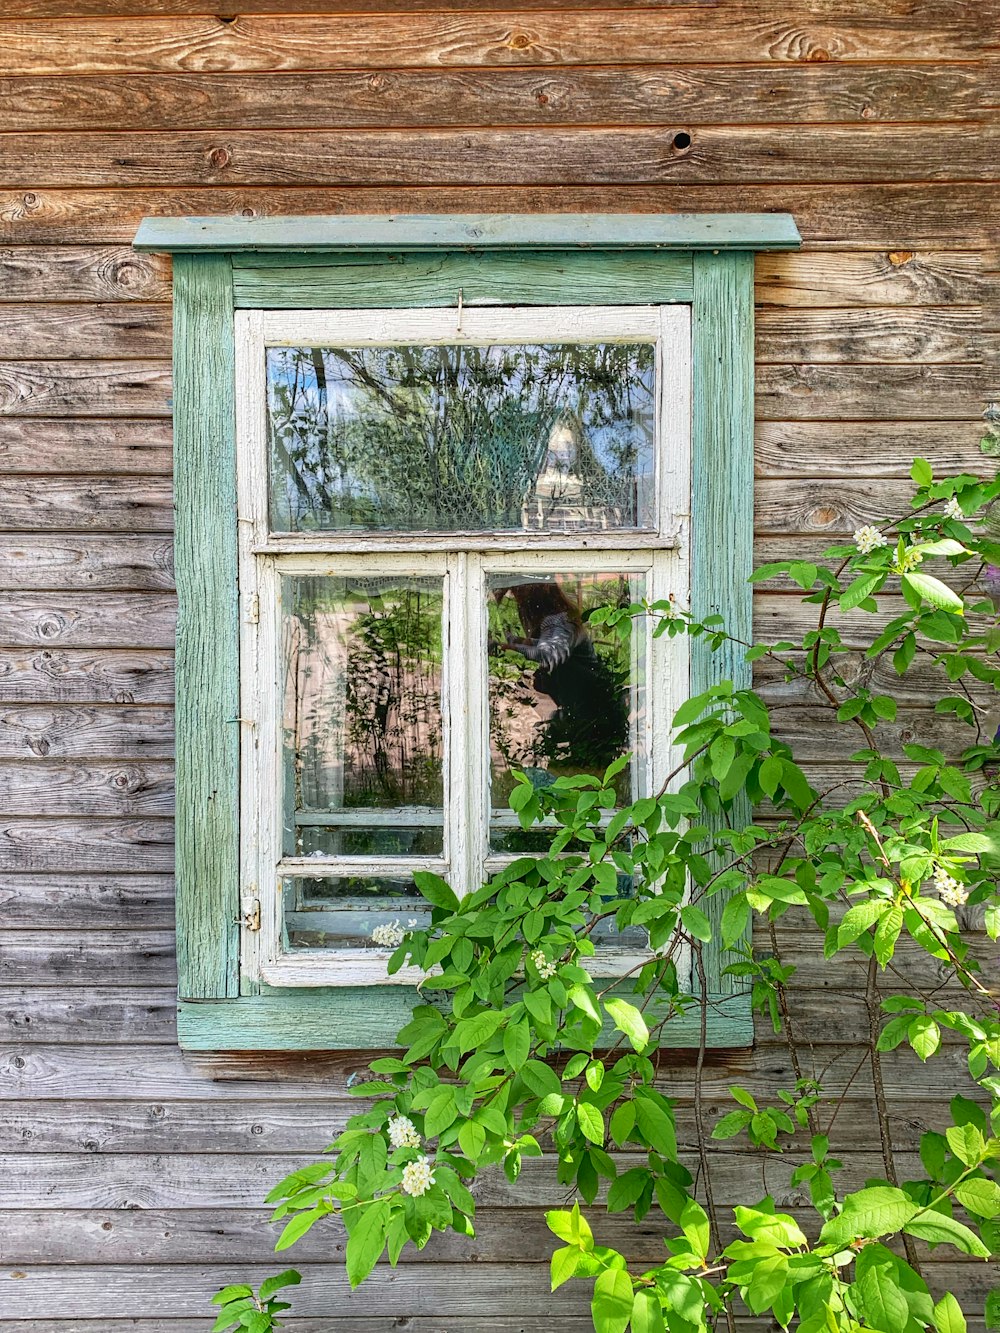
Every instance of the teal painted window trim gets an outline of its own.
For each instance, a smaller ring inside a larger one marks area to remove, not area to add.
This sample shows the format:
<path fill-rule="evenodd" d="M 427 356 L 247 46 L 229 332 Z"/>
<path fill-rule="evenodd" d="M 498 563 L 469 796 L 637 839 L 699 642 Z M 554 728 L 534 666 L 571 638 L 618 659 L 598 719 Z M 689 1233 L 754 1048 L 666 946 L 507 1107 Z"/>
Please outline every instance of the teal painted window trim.
<path fill-rule="evenodd" d="M 137 234 L 136 248 L 174 253 L 174 401 L 177 516 L 177 827 L 178 1036 L 182 1047 L 201 1050 L 379 1049 L 391 1045 L 410 1008 L 412 992 L 397 986 L 246 993 L 239 976 L 239 614 L 236 564 L 234 309 L 254 298 L 302 306 L 312 306 L 319 291 L 354 305 L 396 303 L 387 294 L 384 250 L 413 252 L 407 273 L 431 250 L 454 267 L 446 279 L 453 294 L 458 270 L 482 285 L 482 299 L 515 298 L 524 280 L 506 253 L 491 263 L 478 249 L 531 252 L 532 284 L 539 304 L 580 303 L 605 290 L 599 273 L 602 262 L 614 267 L 617 304 L 689 301 L 692 307 L 692 606 L 697 616 L 720 612 L 740 636 L 750 633 L 753 490 L 753 251 L 795 248 L 799 235 L 787 214 L 492 218 L 146 219 Z M 723 971 L 726 960 L 717 950 L 706 956 L 708 1003 L 704 1026 L 709 1047 L 740 1047 L 753 1041 L 749 999 Z M 748 668 L 736 655 L 712 654 L 692 641 L 690 663 L 692 692 L 726 676 L 748 684 Z M 702 1015 L 691 1013 L 671 1024 L 671 1044 L 679 1048 L 699 1045 Z M 423 294 L 428 305 L 452 303 L 431 288 Z M 714 898 L 708 908 L 717 917 L 724 904 Z M 533 303 L 522 290 L 517 303 Z"/>

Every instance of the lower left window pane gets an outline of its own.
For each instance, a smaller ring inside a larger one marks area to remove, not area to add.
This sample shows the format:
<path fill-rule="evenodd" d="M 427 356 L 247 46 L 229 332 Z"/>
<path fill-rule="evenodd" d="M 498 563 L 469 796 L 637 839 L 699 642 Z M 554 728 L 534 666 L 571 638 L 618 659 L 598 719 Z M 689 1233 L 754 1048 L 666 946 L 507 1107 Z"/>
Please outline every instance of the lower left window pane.
<path fill-rule="evenodd" d="M 285 682 L 283 716 L 284 810 L 283 852 L 286 857 L 401 856 L 440 856 L 443 849 L 442 578 L 368 574 L 352 578 L 316 575 L 285 577 L 282 588 Z"/>
<path fill-rule="evenodd" d="M 285 947 L 289 949 L 362 949 L 395 948 L 407 930 L 424 926 L 429 918 L 427 907 L 408 874 L 395 877 L 364 877 L 346 874 L 320 878 L 287 878 L 282 881 Z"/>

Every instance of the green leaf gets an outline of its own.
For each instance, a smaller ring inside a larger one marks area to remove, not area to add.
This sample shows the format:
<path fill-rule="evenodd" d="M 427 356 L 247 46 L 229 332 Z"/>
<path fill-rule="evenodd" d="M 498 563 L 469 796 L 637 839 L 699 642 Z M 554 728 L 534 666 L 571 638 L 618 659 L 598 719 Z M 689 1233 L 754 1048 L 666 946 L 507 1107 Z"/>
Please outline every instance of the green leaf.
<path fill-rule="evenodd" d="M 261 1301 L 268 1301 L 277 1291 L 289 1286 L 299 1285 L 302 1279 L 300 1274 L 297 1270 L 289 1269 L 264 1280 L 259 1289 L 259 1297 Z"/>
<path fill-rule="evenodd" d="M 938 1333 L 966 1333 L 967 1324 L 958 1301 L 952 1293 L 947 1292 L 933 1308 L 934 1320 Z"/>
<path fill-rule="evenodd" d="M 603 1270 L 596 1279 L 591 1308 L 595 1333 L 625 1333 L 631 1317 L 634 1303 L 634 1294 L 632 1280 L 627 1272 L 619 1268 Z"/>
<path fill-rule="evenodd" d="M 520 1072 L 522 1078 L 530 1090 L 539 1097 L 544 1097 L 553 1093 L 558 1094 L 561 1090 L 562 1085 L 558 1075 L 547 1065 L 541 1061 L 534 1059 L 527 1060 Z"/>
<path fill-rule="evenodd" d="M 884 572 L 873 574 L 863 574 L 854 580 L 840 597 L 839 602 L 841 610 L 848 610 L 856 608 L 884 583 L 887 576 Z"/>
<path fill-rule="evenodd" d="M 887 899 L 870 898 L 849 908 L 837 928 L 837 943 L 839 948 L 852 942 L 879 920 L 883 913 L 892 905 Z"/>
<path fill-rule="evenodd" d="M 826 1222 L 820 1233 L 821 1242 L 845 1246 L 857 1238 L 872 1238 L 891 1234 L 900 1230 L 918 1210 L 918 1206 L 899 1189 L 886 1186 L 873 1186 L 846 1196 L 842 1213 Z"/>
<path fill-rule="evenodd" d="M 597 1107 L 585 1102 L 578 1102 L 576 1107 L 578 1123 L 583 1134 L 590 1141 L 602 1147 L 605 1137 L 605 1130 L 603 1118 Z"/>
<path fill-rule="evenodd" d="M 590 1226 L 580 1213 L 579 1204 L 574 1204 L 573 1210 L 552 1210 L 545 1213 L 547 1226 L 558 1238 L 583 1250 L 593 1250 L 593 1236 Z"/>
<path fill-rule="evenodd" d="M 512 1069 L 517 1073 L 528 1057 L 531 1044 L 531 1034 L 529 1024 L 523 1019 L 507 1026 L 504 1033 L 503 1046 L 505 1056 L 509 1062 Z"/>
<path fill-rule="evenodd" d="M 741 892 L 733 896 L 725 904 L 720 925 L 723 947 L 731 948 L 745 937 L 750 921 L 751 909 L 745 894 Z"/>
<path fill-rule="evenodd" d="M 417 870 L 413 872 L 413 882 L 424 898 L 434 906 L 441 908 L 451 913 L 460 912 L 460 903 L 454 892 L 444 879 L 432 872 Z"/>
<path fill-rule="evenodd" d="M 908 1222 L 902 1229 L 908 1234 L 933 1244 L 950 1243 L 963 1252 L 981 1258 L 987 1258 L 991 1255 L 988 1248 L 971 1229 L 944 1214 L 928 1211 Z"/>
<path fill-rule="evenodd" d="M 550 1265 L 551 1283 L 551 1290 L 555 1291 L 568 1280 L 575 1276 L 583 1253 L 578 1247 L 570 1245 L 558 1249 L 553 1252 Z"/>
<path fill-rule="evenodd" d="M 921 457 L 916 457 L 911 466 L 910 477 L 918 487 L 926 487 L 932 484 L 933 476 L 931 465 Z"/>
<path fill-rule="evenodd" d="M 694 938 L 704 942 L 710 942 L 712 938 L 712 927 L 706 915 L 696 906 L 689 904 L 680 908 L 680 915 L 683 925 Z"/>
<path fill-rule="evenodd" d="M 968 1123 L 949 1127 L 945 1132 L 946 1138 L 953 1154 L 967 1167 L 977 1167 L 985 1156 L 986 1144 L 982 1134 L 975 1125 Z"/>
<path fill-rule="evenodd" d="M 942 582 L 930 576 L 912 572 L 902 576 L 902 587 L 911 589 L 930 604 L 940 609 L 960 614 L 964 612 L 964 604 L 961 598 Z"/>
<path fill-rule="evenodd" d="M 291 1247 L 303 1235 L 307 1233 L 315 1223 L 323 1217 L 329 1215 L 329 1209 L 318 1205 L 311 1209 L 298 1213 L 292 1217 L 283 1229 L 275 1246 L 276 1253 Z"/>
<path fill-rule="evenodd" d="M 244 1284 L 231 1284 L 218 1291 L 211 1299 L 211 1303 L 222 1305 L 230 1304 L 240 1299 L 252 1297 L 254 1293 L 252 1287 Z"/>
<path fill-rule="evenodd" d="M 641 1012 L 634 1006 L 621 998 L 613 998 L 605 1002 L 605 1007 L 612 1019 L 615 1028 L 627 1036 L 634 1049 L 641 1052 L 649 1042 L 649 1031 Z"/>
<path fill-rule="evenodd" d="M 864 1248 L 859 1254 L 857 1265 L 856 1293 L 861 1300 L 866 1321 L 871 1328 L 888 1331 L 905 1329 L 909 1319 L 909 1308 L 905 1295 L 895 1279 L 897 1263 L 894 1256 L 882 1246 L 878 1245 Z M 869 1249 L 877 1252 L 873 1258 L 867 1258 Z"/>
<path fill-rule="evenodd" d="M 912 1048 L 921 1060 L 925 1061 L 937 1051 L 941 1042 L 941 1031 L 939 1025 L 933 1019 L 926 1015 L 919 1015 L 910 1022 L 908 1033 L 908 1039 Z"/>
<path fill-rule="evenodd" d="M 992 1220 L 1000 1217 L 1000 1186 L 995 1181 L 984 1178 L 973 1178 L 956 1185 L 954 1195 L 966 1210 L 975 1216 Z"/>
<path fill-rule="evenodd" d="M 389 1199 L 379 1199 L 359 1209 L 356 1219 L 352 1224 L 347 1243 L 346 1262 L 347 1273 L 351 1287 L 356 1288 L 371 1272 L 384 1249 L 389 1220 Z"/>
<path fill-rule="evenodd" d="M 666 1327 L 658 1298 L 647 1289 L 641 1289 L 635 1292 L 631 1321 L 631 1333 L 666 1333 Z"/>

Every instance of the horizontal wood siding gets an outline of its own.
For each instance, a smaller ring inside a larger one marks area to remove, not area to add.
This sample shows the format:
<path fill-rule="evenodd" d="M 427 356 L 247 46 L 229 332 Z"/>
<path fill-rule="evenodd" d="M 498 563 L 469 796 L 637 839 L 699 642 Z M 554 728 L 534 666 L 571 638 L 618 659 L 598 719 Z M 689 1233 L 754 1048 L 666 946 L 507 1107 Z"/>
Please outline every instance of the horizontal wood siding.
<path fill-rule="evenodd" d="M 987 61 L 990 7 L 969 0 L 770 4 L 517 0 L 491 11 L 475 0 L 312 0 L 201 4 L 199 0 L 20 0 L 0 7 L 0 770 L 0 1170 L 6 1211 L 0 1333 L 192 1333 L 209 1328 L 207 1297 L 225 1279 L 274 1271 L 273 1232 L 260 1201 L 276 1178 L 323 1148 L 350 1112 L 347 1084 L 363 1054 L 182 1054 L 175 1043 L 176 947 L 173 923 L 173 528 L 170 261 L 130 249 L 142 216 L 480 212 L 792 212 L 805 239 L 802 252 L 756 258 L 755 560 L 819 558 L 827 543 L 899 506 L 914 453 L 946 472 L 976 467 L 983 400 L 999 395 L 1000 233 L 995 68 Z M 306 1275 L 289 1333 L 487 1333 L 576 1333 L 589 1327 L 583 1286 L 549 1294 L 543 1208 L 564 1195 L 530 1163 L 518 1190 L 493 1175 L 477 1186 L 482 1214 L 475 1242 L 443 1237 L 350 1295 L 337 1227 L 310 1236 L 296 1257 Z M 815 960 L 802 922 L 790 912 L 776 933 L 782 955 L 801 969 L 794 986 L 807 1067 L 845 1098 L 831 1146 L 851 1158 L 852 1184 L 880 1171 L 873 1087 L 854 1044 L 866 1024 L 859 968 Z M 902 1050 L 882 1058 L 893 1132 L 907 1152 L 964 1081 L 952 1043 L 924 1069 Z M 753 1051 L 709 1053 L 704 1073 L 708 1116 L 722 1112 L 733 1081 L 768 1100 L 794 1080 L 785 1046 L 764 1023 Z M 811 718 L 808 695 L 760 667 L 758 686 L 782 707 L 784 731 L 835 780 L 851 781 L 844 745 Z M 719 1154 L 718 1200 L 743 1203 L 770 1189 L 782 1207 L 804 1202 L 789 1180 L 798 1152 L 766 1165 L 733 1141 Z M 933 677 L 908 682 L 894 736 L 935 744 L 948 730 L 933 710 Z M 805 611 L 780 583 L 763 583 L 754 595 L 757 630 L 777 637 L 806 627 Z M 662 1086 L 676 1100 L 683 1151 L 696 1146 L 690 1052 L 663 1061 Z M 987 1271 L 925 1254 L 929 1280 L 981 1310 Z M 661 1251 L 655 1218 L 633 1229 L 617 1218 L 599 1223 L 600 1238 L 652 1262 Z M 276 270 L 240 268 L 235 283 L 247 301 Z M 286 276 L 323 294 L 323 271 L 298 268 Z M 935 964 L 908 951 L 907 960 L 931 983 Z"/>

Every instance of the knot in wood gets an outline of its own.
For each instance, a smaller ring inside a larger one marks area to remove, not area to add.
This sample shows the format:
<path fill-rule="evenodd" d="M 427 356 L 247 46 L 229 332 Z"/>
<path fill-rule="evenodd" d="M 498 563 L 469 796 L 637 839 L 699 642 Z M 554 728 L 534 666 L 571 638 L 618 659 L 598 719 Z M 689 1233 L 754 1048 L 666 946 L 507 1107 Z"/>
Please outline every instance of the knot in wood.
<path fill-rule="evenodd" d="M 865 119 L 871 119 L 876 115 L 875 110 L 870 104 L 865 104 L 861 109 L 860 116 Z"/>
<path fill-rule="evenodd" d="M 32 208 L 36 206 L 38 202 L 38 196 L 32 192 L 28 192 L 23 195 L 23 203 L 28 208 Z"/>
<path fill-rule="evenodd" d="M 246 207 L 240 210 L 240 216 L 247 218 L 252 218 L 257 217 L 256 210 L 251 207 Z"/>
<path fill-rule="evenodd" d="M 522 33 L 512 33 L 507 44 L 512 50 L 527 50 L 532 44 L 532 39 L 528 34 Z"/>
<path fill-rule="evenodd" d="M 45 639 L 52 639 L 57 638 L 63 633 L 67 624 L 66 617 L 56 611 L 43 615 L 36 624 L 36 630 L 39 637 Z"/>
<path fill-rule="evenodd" d="M 228 166 L 231 161 L 231 154 L 225 147 L 219 146 L 211 150 L 208 154 L 208 161 L 211 166 L 216 169 L 221 170 Z"/>
<path fill-rule="evenodd" d="M 366 85 L 369 91 L 377 93 L 384 92 L 392 87 L 392 80 L 386 75 L 382 73 L 374 73 L 369 75 L 366 81 Z"/>
<path fill-rule="evenodd" d="M 31 752 L 39 757 L 46 757 L 51 748 L 51 743 L 49 739 L 45 737 L 30 737 L 25 737 L 26 743 Z"/>
<path fill-rule="evenodd" d="M 807 56 L 808 60 L 814 62 L 829 62 L 832 58 L 830 52 L 824 48 L 817 48 L 810 50 Z"/>
<path fill-rule="evenodd" d="M 50 677 L 54 677 L 66 674 L 68 670 L 68 662 L 65 655 L 56 653 L 46 650 L 40 654 L 32 661 L 32 668 Z"/>
<path fill-rule="evenodd" d="M 140 776 L 135 770 L 123 769 L 111 775 L 110 784 L 116 791 L 123 792 L 133 791 L 140 783 Z"/>
<path fill-rule="evenodd" d="M 912 261 L 915 257 L 915 252 L 903 250 L 888 252 L 888 258 L 891 265 L 895 267 L 900 267 Z"/>

